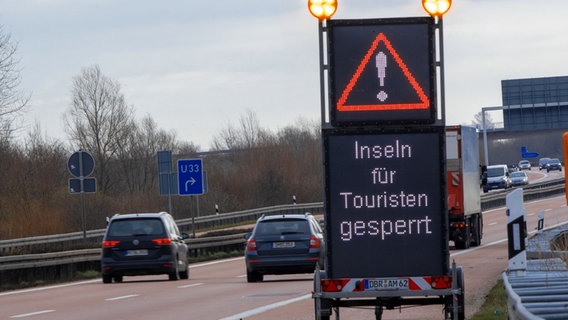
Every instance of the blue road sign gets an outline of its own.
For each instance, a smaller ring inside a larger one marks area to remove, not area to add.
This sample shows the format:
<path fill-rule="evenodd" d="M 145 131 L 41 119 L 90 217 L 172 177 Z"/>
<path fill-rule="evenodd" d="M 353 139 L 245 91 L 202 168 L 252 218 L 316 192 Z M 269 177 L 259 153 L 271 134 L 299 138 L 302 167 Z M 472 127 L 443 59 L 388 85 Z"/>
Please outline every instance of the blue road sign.
<path fill-rule="evenodd" d="M 539 153 L 533 152 L 529 152 L 526 146 L 522 146 L 521 149 L 521 158 L 525 159 L 528 158 L 537 158 L 539 155 Z"/>
<path fill-rule="evenodd" d="M 199 195 L 204 193 L 203 182 L 203 174 L 202 159 L 186 159 L 184 160 L 178 160 L 178 183 L 179 195 Z"/>
<path fill-rule="evenodd" d="M 71 155 L 68 161 L 68 169 L 71 174 L 75 177 L 79 178 L 80 177 L 86 177 L 90 176 L 93 172 L 95 164 L 94 159 L 90 153 L 86 151 L 80 150 Z"/>
<path fill-rule="evenodd" d="M 95 193 L 96 191 L 96 178 L 70 178 L 69 181 L 69 193 L 73 194 L 78 193 Z"/>

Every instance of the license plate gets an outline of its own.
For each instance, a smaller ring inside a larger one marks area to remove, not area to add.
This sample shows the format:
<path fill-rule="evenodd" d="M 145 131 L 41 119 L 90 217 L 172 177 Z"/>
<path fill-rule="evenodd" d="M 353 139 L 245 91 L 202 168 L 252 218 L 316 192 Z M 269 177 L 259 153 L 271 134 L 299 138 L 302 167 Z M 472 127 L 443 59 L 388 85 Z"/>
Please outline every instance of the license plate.
<path fill-rule="evenodd" d="M 289 242 L 274 242 L 273 244 L 273 248 L 294 248 L 295 246 L 295 242 L 291 241 L 287 241 Z"/>
<path fill-rule="evenodd" d="M 126 252 L 126 256 L 141 256 L 148 255 L 148 250 L 146 249 L 140 249 L 136 250 L 127 250 Z"/>
<path fill-rule="evenodd" d="M 365 287 L 365 291 L 382 290 L 389 290 L 408 289 L 409 285 L 408 279 L 365 279 L 364 283 Z"/>

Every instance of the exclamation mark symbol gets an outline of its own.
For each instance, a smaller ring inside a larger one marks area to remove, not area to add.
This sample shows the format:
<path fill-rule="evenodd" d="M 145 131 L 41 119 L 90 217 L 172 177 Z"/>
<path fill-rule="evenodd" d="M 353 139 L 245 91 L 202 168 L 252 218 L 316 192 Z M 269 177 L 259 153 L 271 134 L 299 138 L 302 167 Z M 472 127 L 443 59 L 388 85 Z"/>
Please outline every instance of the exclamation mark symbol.
<path fill-rule="evenodd" d="M 381 51 L 376 55 L 376 66 L 378 73 L 379 83 L 379 87 L 384 87 L 384 83 L 386 76 L 387 58 L 385 54 Z M 384 91 L 379 88 L 380 92 L 376 95 L 379 101 L 383 102 L 388 98 L 388 94 Z"/>

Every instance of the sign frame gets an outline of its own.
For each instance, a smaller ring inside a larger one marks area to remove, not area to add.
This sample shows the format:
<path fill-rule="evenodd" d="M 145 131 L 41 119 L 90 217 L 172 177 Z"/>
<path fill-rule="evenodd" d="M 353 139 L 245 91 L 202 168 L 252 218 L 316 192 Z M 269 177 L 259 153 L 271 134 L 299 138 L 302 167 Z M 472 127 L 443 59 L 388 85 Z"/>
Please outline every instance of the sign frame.
<path fill-rule="evenodd" d="M 429 16 L 409 18 L 367 19 L 347 20 L 329 20 L 327 28 L 327 47 L 329 70 L 329 84 L 328 88 L 330 120 L 332 127 L 389 125 L 417 125 L 432 124 L 445 121 L 438 119 L 435 41 L 435 20 Z M 376 61 L 377 69 L 379 69 L 379 53 L 384 56 L 383 66 L 382 70 L 371 70 L 377 50 Z"/>
<path fill-rule="evenodd" d="M 95 162 L 93 157 L 88 151 L 80 150 L 75 152 L 70 156 L 68 160 L 67 165 L 68 170 L 71 175 L 77 178 L 82 177 L 87 177 L 91 175 L 94 171 L 95 166 Z"/>
<path fill-rule="evenodd" d="M 326 255 L 326 274 L 331 278 L 364 278 L 439 275 L 449 273 L 449 244 L 446 190 L 445 145 L 445 127 L 429 126 L 408 128 L 376 128 L 372 130 L 334 129 L 323 131 L 325 177 L 324 208 L 325 230 L 327 250 Z M 410 191 L 416 188 L 428 189 L 431 195 L 432 206 L 413 211 L 412 214 L 431 215 L 432 229 L 439 233 L 417 236 L 401 236 L 395 241 L 383 241 L 369 236 L 373 230 L 364 230 L 363 224 L 355 221 L 368 217 L 369 221 L 398 217 L 391 219 L 403 219 L 408 211 L 403 211 L 399 217 L 397 209 L 362 209 L 362 210 L 344 207 L 338 201 L 339 191 L 354 191 L 348 188 L 361 188 L 356 191 L 373 192 L 377 194 Z M 389 167 L 392 162 L 377 160 L 367 161 L 364 165 L 373 167 L 363 168 L 352 165 L 363 162 L 351 159 L 337 150 L 353 151 L 336 145 L 345 137 L 360 137 L 364 140 L 383 141 L 397 137 L 402 141 L 407 137 L 418 146 L 427 135 L 427 142 L 437 139 L 438 151 L 433 145 L 421 146 L 429 150 L 411 161 L 404 161 L 393 168 Z M 392 185 L 382 189 L 377 189 L 373 186 L 364 186 L 369 176 L 358 176 L 357 173 L 371 173 L 372 168 L 380 168 L 400 170 L 416 162 L 420 163 L 424 160 L 434 166 L 422 169 L 436 171 L 430 175 L 435 177 L 437 181 L 420 182 L 418 176 L 413 179 L 404 178 L 401 185 Z M 355 228 L 361 228 L 357 231 L 364 236 L 354 240 L 338 239 L 345 236 L 343 226 L 345 219 L 353 219 L 351 231 L 355 234 Z M 365 258 L 366 254 L 382 255 L 397 254 L 396 259 L 390 259 L 390 266 L 380 263 L 381 258 Z M 403 259 L 402 252 L 409 254 Z M 419 248 L 409 247 L 416 244 Z M 431 254 L 426 258 L 423 254 Z"/>
<path fill-rule="evenodd" d="M 191 195 L 200 195 L 204 193 L 204 175 L 203 164 L 202 159 L 196 158 L 198 159 L 181 159 L 177 161 L 178 175 L 178 191 L 180 196 Z"/>

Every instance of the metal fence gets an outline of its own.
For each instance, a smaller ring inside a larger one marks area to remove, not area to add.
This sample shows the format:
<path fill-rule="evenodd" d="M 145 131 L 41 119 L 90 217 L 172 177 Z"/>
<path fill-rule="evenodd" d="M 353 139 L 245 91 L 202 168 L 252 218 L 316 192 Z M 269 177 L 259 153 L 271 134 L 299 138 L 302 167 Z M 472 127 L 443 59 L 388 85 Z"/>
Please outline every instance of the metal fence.
<path fill-rule="evenodd" d="M 86 263 L 97 263 L 100 259 L 100 245 L 105 229 L 87 231 L 85 240 L 82 232 L 6 240 L 0 241 L 0 280 L 10 277 L 9 272 L 26 272 L 33 273 L 36 268 L 45 268 Z M 178 225 L 182 231 L 213 229 L 252 223 L 262 215 L 289 214 L 310 212 L 316 215 L 323 213 L 323 202 L 305 204 L 283 205 L 200 217 L 177 220 Z M 207 252 L 225 251 L 243 247 L 244 241 L 243 233 L 236 234 L 210 237 L 199 237 L 186 240 L 194 257 Z M 545 197 L 564 192 L 564 178 L 559 180 L 536 184 L 532 184 L 524 189 L 524 199 L 528 200 Z M 482 210 L 503 206 L 505 202 L 505 196 L 509 190 L 502 190 L 482 195 Z"/>
<path fill-rule="evenodd" d="M 526 246 L 526 253 L 527 259 L 526 270 L 518 271 L 505 271 L 502 275 L 507 298 L 509 320 L 563 319 L 568 319 L 568 269 L 563 259 L 567 256 L 565 251 L 555 251 L 551 245 L 557 238 L 562 237 L 568 232 L 568 223 L 564 225 L 543 231 L 528 239 Z"/>

